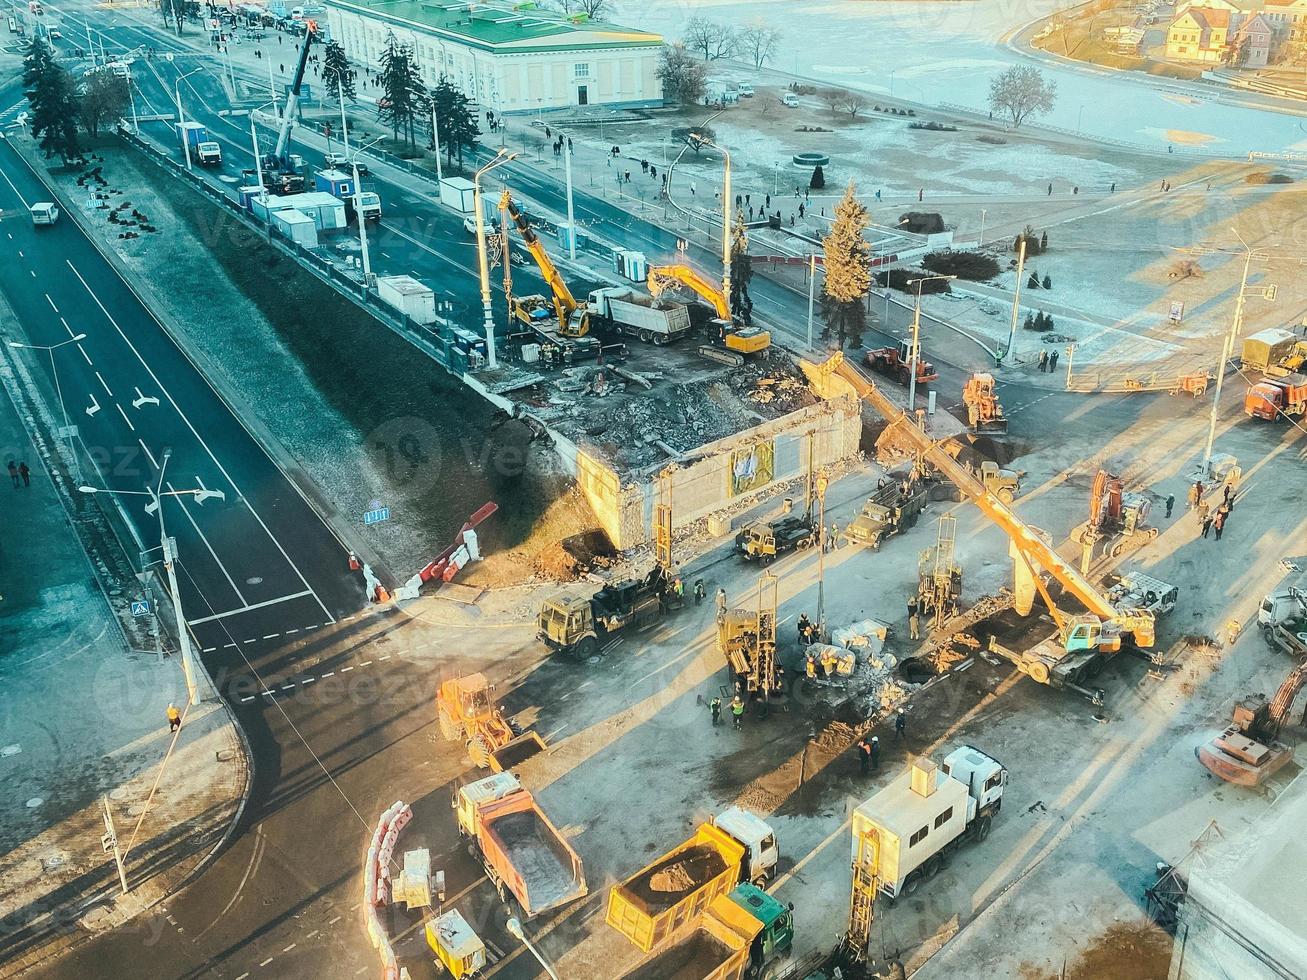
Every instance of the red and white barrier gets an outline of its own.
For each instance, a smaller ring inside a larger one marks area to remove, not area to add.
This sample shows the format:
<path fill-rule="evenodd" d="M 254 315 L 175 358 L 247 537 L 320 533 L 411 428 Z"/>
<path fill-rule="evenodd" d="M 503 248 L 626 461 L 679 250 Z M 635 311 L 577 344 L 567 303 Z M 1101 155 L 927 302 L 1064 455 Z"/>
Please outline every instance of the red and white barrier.
<path fill-rule="evenodd" d="M 391 864 L 399 834 L 413 818 L 412 808 L 398 800 L 382 814 L 369 842 L 364 872 L 364 905 L 365 924 L 370 942 L 379 951 L 382 961 L 384 980 L 398 980 L 400 972 L 393 949 L 377 911 L 388 904 L 391 892 Z"/>

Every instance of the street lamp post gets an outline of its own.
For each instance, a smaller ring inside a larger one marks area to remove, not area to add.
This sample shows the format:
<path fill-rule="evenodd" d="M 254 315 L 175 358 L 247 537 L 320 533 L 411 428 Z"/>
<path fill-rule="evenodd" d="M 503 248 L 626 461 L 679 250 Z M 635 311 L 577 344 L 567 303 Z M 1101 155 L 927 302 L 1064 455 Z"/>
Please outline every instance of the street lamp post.
<path fill-rule="evenodd" d="M 807 324 L 807 345 L 810 350 L 813 346 L 814 320 L 815 278 L 816 260 L 816 252 L 810 253 L 809 269 Z"/>
<path fill-rule="evenodd" d="M 175 568 L 177 555 L 175 539 L 167 536 L 162 507 L 162 497 L 192 497 L 198 506 L 208 499 L 226 500 L 224 491 L 201 488 L 184 490 L 164 489 L 166 469 L 172 453 L 166 449 L 162 456 L 156 485 L 143 491 L 114 490 L 84 485 L 79 487 L 80 492 L 87 494 L 107 494 L 113 496 L 137 495 L 150 497 L 151 501 L 145 508 L 146 513 L 158 515 L 161 547 L 171 596 L 189 704 L 194 705 L 199 703 L 190 637 L 182 608 Z"/>
<path fill-rule="evenodd" d="M 981 209 L 981 221 L 978 246 L 983 246 L 985 226 L 986 217 L 987 213 L 987 209 Z"/>
<path fill-rule="evenodd" d="M 180 129 L 180 134 L 183 144 L 187 169 L 192 171 L 192 160 L 190 150 L 190 146 L 182 102 L 180 96 L 180 82 L 204 69 L 198 68 L 178 77 L 174 85 L 175 99 L 178 115 L 178 121 Z"/>
<path fill-rule="evenodd" d="M 43 345 L 27 344 L 14 341 L 9 342 L 10 348 L 21 349 L 43 350 L 47 352 L 50 359 L 52 374 L 63 420 L 64 435 L 68 442 L 69 454 L 73 461 L 74 471 L 80 479 L 80 463 L 76 454 L 73 450 L 71 429 L 63 397 L 54 354 L 55 350 L 82 341 L 87 337 L 83 332 L 68 339 L 53 345 Z"/>
<path fill-rule="evenodd" d="M 563 143 L 565 163 L 566 198 L 567 204 L 567 214 L 569 234 L 569 257 L 571 261 L 576 261 L 576 232 L 573 197 L 572 162 L 572 154 L 571 139 L 560 133 L 560 139 Z M 666 145 L 664 141 L 664 158 L 666 155 Z"/>
<path fill-rule="evenodd" d="M 354 184 L 354 195 L 356 218 L 358 222 L 363 266 L 363 293 L 365 297 L 371 281 L 371 270 L 366 228 L 366 219 L 363 213 L 358 158 L 358 154 L 381 141 L 380 136 L 367 144 L 357 149 L 350 155 L 350 159 Z"/>
<path fill-rule="evenodd" d="M 917 278 L 908 281 L 909 286 L 915 285 L 915 294 L 912 337 L 909 362 L 909 373 L 908 413 L 910 417 L 915 413 L 915 394 L 917 374 L 917 368 L 919 360 L 919 336 L 922 289 L 922 284 L 927 281 L 937 280 L 950 281 L 956 279 L 956 275 L 940 275 Z"/>
<path fill-rule="evenodd" d="M 493 371 L 497 365 L 486 240 L 485 220 L 480 180 L 484 175 L 516 158 L 517 154 L 501 147 L 492 160 L 476 171 L 473 178 L 475 215 L 477 238 L 479 272 L 484 325 L 487 345 L 487 367 Z M 507 236 L 508 231 L 506 227 L 501 232 Z"/>
<path fill-rule="evenodd" d="M 527 937 L 520 921 L 515 917 L 511 917 L 507 920 L 506 927 L 508 932 L 523 943 L 526 948 L 539 963 L 552 980 L 559 980 L 558 975 L 550 964 L 546 961 L 538 950 Z"/>

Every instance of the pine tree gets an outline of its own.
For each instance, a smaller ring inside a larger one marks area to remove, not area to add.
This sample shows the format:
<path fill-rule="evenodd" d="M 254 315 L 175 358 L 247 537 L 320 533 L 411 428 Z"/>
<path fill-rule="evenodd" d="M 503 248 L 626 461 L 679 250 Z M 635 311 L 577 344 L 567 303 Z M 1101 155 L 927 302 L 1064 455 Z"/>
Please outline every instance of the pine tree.
<path fill-rule="evenodd" d="M 393 138 L 398 142 L 401 132 L 410 146 L 415 146 L 415 120 L 426 112 L 428 96 L 410 47 L 399 43 L 394 34 L 390 32 L 381 56 L 381 85 L 387 105 L 379 110 L 380 119 L 391 126 Z"/>
<path fill-rule="evenodd" d="M 54 59 L 52 49 L 44 39 L 37 37 L 30 44 L 24 62 L 23 82 L 31 109 L 31 123 L 33 136 L 39 139 L 39 145 L 47 158 L 57 154 L 66 162 L 80 155 L 77 127 L 80 111 L 76 87 L 68 73 Z"/>
<path fill-rule="evenodd" d="M 441 75 L 431 95 L 431 101 L 439 126 L 441 146 L 451 164 L 456 156 L 461 166 L 465 150 L 471 152 L 475 147 L 481 132 L 479 128 L 477 115 L 472 108 L 470 100 L 447 76 Z"/>
<path fill-rule="evenodd" d="M 1047 290 L 1052 288 L 1051 281 L 1051 277 L 1046 274 L 1043 279 L 1042 283 L 1042 287 Z"/>
<path fill-rule="evenodd" d="M 1048 235 L 1046 230 L 1041 234 L 1040 241 L 1040 245 L 1039 250 L 1041 254 L 1047 250 L 1048 246 Z"/>
<path fill-rule="evenodd" d="M 1030 289 L 1035 289 L 1040 288 L 1040 280 L 1038 274 L 1032 271 L 1028 278 L 1026 286 Z"/>
<path fill-rule="evenodd" d="M 821 165 L 817 165 L 812 174 L 809 185 L 810 189 L 823 189 L 825 185 L 824 171 Z"/>
<path fill-rule="evenodd" d="M 339 99 L 343 96 L 352 102 L 356 102 L 355 78 L 357 73 L 351 67 L 343 47 L 339 42 L 333 39 L 327 43 L 321 70 L 322 83 L 327 92 Z"/>
<path fill-rule="evenodd" d="M 866 208 L 857 200 L 854 183 L 850 182 L 842 199 L 836 207 L 830 233 L 823 241 L 825 253 L 825 277 L 822 294 L 822 313 L 827 325 L 822 338 L 828 338 L 832 329 L 836 332 L 840 347 L 859 345 L 866 320 L 865 299 L 870 287 L 870 247 L 864 235 L 871 221 Z"/>
<path fill-rule="evenodd" d="M 1035 318 L 1033 314 L 1027 312 L 1025 320 L 1021 324 L 1021 330 L 1035 330 Z"/>
<path fill-rule="evenodd" d="M 731 247 L 731 287 L 730 306 L 733 312 L 739 314 L 750 305 L 748 294 L 748 285 L 752 275 L 751 259 L 748 253 L 749 242 L 746 224 L 743 214 L 736 210 Z"/>

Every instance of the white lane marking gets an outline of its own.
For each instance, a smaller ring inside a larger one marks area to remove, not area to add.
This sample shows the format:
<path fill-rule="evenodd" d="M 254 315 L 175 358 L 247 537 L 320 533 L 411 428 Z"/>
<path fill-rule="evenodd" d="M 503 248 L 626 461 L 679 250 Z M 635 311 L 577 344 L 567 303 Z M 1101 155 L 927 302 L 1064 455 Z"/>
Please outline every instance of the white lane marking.
<path fill-rule="evenodd" d="M 308 596 L 314 594 L 310 589 L 297 593 L 269 600 L 198 619 L 188 621 L 189 625 L 194 626 L 247 612 L 275 604 Z M 253 640 L 247 640 L 243 642 L 253 642 Z"/>
<path fill-rule="evenodd" d="M 30 205 L 9 178 L 2 168 L 0 170 L 0 174 L 9 185 L 16 195 L 26 208 L 30 211 Z"/>
<path fill-rule="evenodd" d="M 334 676 L 335 671 L 330 671 L 320 675 L 324 679 L 328 677 Z"/>
<path fill-rule="evenodd" d="M 319 930 L 316 929 L 309 933 L 305 936 L 306 940 L 312 938 L 318 934 Z"/>
<path fill-rule="evenodd" d="M 328 922 L 328 925 L 333 925 L 340 920 L 343 916 L 337 916 Z"/>
<path fill-rule="evenodd" d="M 379 656 L 378 660 L 383 662 L 388 660 L 392 657 L 390 655 Z"/>
<path fill-rule="evenodd" d="M 369 660 L 358 665 L 360 667 L 365 667 L 371 665 L 374 661 Z"/>
<path fill-rule="evenodd" d="M 91 393 L 91 405 L 85 409 L 85 413 L 88 417 L 92 417 L 102 409 L 93 393 Z"/>
<path fill-rule="evenodd" d="M 242 604 L 246 604 L 247 602 L 229 571 L 218 556 L 210 541 L 204 534 L 195 520 L 184 497 L 177 496 L 176 500 L 190 523 Z M 167 480 L 166 485 L 170 491 L 176 492 L 174 486 Z"/>
<path fill-rule="evenodd" d="M 254 696 L 245 697 L 241 698 L 241 703 L 247 703 L 254 700 Z"/>
<path fill-rule="evenodd" d="M 294 684 L 289 684 L 291 685 L 286 685 L 281 688 L 282 691 L 287 691 L 296 689 Z"/>
<path fill-rule="evenodd" d="M 137 397 L 132 402 L 134 409 L 139 409 L 146 404 L 150 404 L 156 406 L 160 405 L 157 397 L 144 395 L 139 387 L 135 387 Z"/>
<path fill-rule="evenodd" d="M 262 639 L 265 640 L 276 638 L 281 635 L 278 633 L 273 633 L 275 634 L 270 634 L 262 636 Z"/>
<path fill-rule="evenodd" d="M 291 635 L 299 632 L 299 628 L 291 628 L 284 631 L 286 635 Z"/>
<path fill-rule="evenodd" d="M 286 552 L 278 538 L 274 535 L 200 434 L 126 334 L 70 260 L 65 259 L 68 266 L 125 343 L 145 369 L 157 387 L 169 401 L 195 439 L 202 447 L 244 505 L 273 543 L 304 586 L 307 591 L 317 602 L 329 621 L 334 622 L 334 618 L 321 599 L 308 583 L 299 567 Z"/>
<path fill-rule="evenodd" d="M 116 407 L 131 430 L 135 433 L 135 427 L 119 403 L 115 403 L 115 407 Z"/>
<path fill-rule="evenodd" d="M 93 366 L 93 362 L 80 343 L 79 342 L 76 346 L 78 350 L 82 355 L 86 361 L 89 366 Z"/>
<path fill-rule="evenodd" d="M 158 463 L 148 446 L 138 437 L 138 442 L 146 455 L 150 460 L 153 466 L 158 470 Z"/>
<path fill-rule="evenodd" d="M 317 678 L 313 677 L 309 677 L 304 679 L 300 681 L 301 686 L 314 682 Z"/>
<path fill-rule="evenodd" d="M 296 947 L 297 943 L 293 943 L 283 948 L 283 953 L 288 952 Z"/>
<path fill-rule="evenodd" d="M 60 311 L 48 293 L 45 293 L 45 297 L 50 305 L 54 312 L 58 315 Z"/>
<path fill-rule="evenodd" d="M 352 666 L 347 666 L 340 669 L 342 673 L 351 671 L 355 668 Z"/>
<path fill-rule="evenodd" d="M 36 278 L 36 274 L 34 270 L 29 270 L 29 273 L 32 278 Z"/>
<path fill-rule="evenodd" d="M 274 957 L 269 957 L 263 961 L 258 965 L 261 967 L 265 967 L 273 961 Z"/>
<path fill-rule="evenodd" d="M 112 391 L 98 371 L 94 373 L 109 397 L 114 397 Z"/>

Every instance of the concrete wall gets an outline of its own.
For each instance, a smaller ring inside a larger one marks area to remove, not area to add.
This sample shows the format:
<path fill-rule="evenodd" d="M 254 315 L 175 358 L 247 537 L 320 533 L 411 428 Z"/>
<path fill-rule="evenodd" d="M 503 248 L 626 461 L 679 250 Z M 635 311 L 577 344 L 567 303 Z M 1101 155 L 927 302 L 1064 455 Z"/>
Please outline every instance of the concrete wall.
<path fill-rule="evenodd" d="M 813 464 L 818 468 L 837 463 L 857 455 L 862 428 L 860 406 L 850 397 L 837 397 L 699 448 L 678 463 L 671 464 L 671 488 L 674 529 L 683 527 L 729 506 L 768 495 L 780 483 L 805 474 L 811 448 Z M 577 457 L 577 481 L 602 526 L 618 549 L 627 549 L 648 542 L 657 487 L 658 469 L 620 477 L 599 455 L 580 447 Z M 737 450 L 747 450 L 761 443 L 771 443 L 774 461 L 772 479 L 746 493 L 733 494 L 732 463 Z"/>

